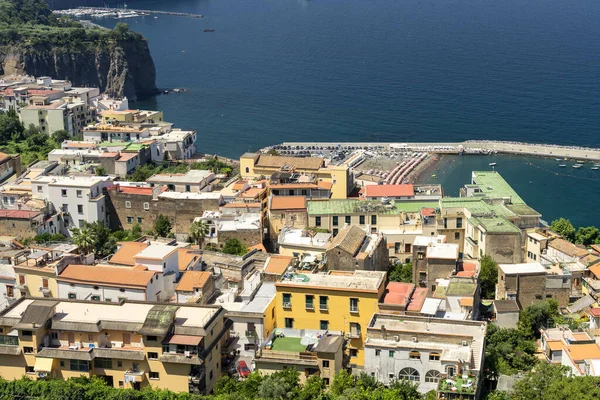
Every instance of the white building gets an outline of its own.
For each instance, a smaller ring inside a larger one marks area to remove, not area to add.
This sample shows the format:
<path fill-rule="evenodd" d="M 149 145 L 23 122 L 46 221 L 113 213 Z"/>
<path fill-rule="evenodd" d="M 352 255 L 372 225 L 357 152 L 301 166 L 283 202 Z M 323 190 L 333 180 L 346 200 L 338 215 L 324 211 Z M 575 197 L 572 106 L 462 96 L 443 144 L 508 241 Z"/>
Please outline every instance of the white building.
<path fill-rule="evenodd" d="M 196 148 L 195 144 L 197 135 L 196 131 L 185 131 L 176 129 L 155 137 L 156 138 L 163 153 L 165 153 L 170 159 L 177 160 L 189 159 L 196 152 Z"/>
<path fill-rule="evenodd" d="M 96 221 L 101 221 L 107 224 L 108 222 L 106 211 L 104 190 L 112 185 L 112 178 L 108 177 L 86 176 L 63 176 L 59 177 L 45 176 L 41 176 L 31 180 L 33 196 L 51 202 L 56 210 L 62 212 L 64 217 L 65 225 L 68 229 L 74 227 L 81 228 L 84 222 L 92 223 Z"/>
<path fill-rule="evenodd" d="M 405 379 L 418 384 L 420 392 L 424 393 L 437 388 L 444 373 L 450 379 L 463 375 L 463 387 L 470 382 L 476 393 L 483 365 L 486 328 L 486 322 L 448 320 L 437 318 L 418 317 L 406 315 L 397 315 L 375 314 L 367 329 L 367 340 L 365 344 L 365 365 L 364 372 L 374 377 L 379 381 L 388 384 L 395 380 Z M 470 374 L 474 378 L 467 378 Z"/>
<path fill-rule="evenodd" d="M 142 250 L 134 256 L 135 264 L 145 266 L 148 270 L 165 274 L 175 274 L 176 276 L 179 271 L 178 262 L 178 246 L 174 246 L 161 244 L 152 244 Z"/>
<path fill-rule="evenodd" d="M 210 192 L 213 186 L 209 184 L 216 179 L 215 174 L 207 170 L 191 170 L 184 174 L 156 174 L 147 179 L 147 182 L 151 184 L 151 186 L 166 186 L 169 190 L 179 192 Z"/>
<path fill-rule="evenodd" d="M 134 267 L 100 266 L 76 265 L 72 264 L 63 269 L 57 277 L 58 294 L 59 298 L 74 300 L 86 300 L 106 302 L 118 302 L 124 299 L 139 301 L 164 301 L 169 299 L 171 294 L 164 291 L 164 278 L 162 274 Z"/>
<path fill-rule="evenodd" d="M 184 272 L 176 287 L 176 303 L 201 303 L 205 304 L 211 298 L 214 293 L 215 288 L 214 281 L 210 272 L 206 271 L 194 271 L 190 270 Z"/>
<path fill-rule="evenodd" d="M 16 301 L 15 291 L 14 287 L 16 283 L 16 275 L 13 266 L 10 264 L 0 264 L 0 311 L 4 309 L 9 306 Z"/>

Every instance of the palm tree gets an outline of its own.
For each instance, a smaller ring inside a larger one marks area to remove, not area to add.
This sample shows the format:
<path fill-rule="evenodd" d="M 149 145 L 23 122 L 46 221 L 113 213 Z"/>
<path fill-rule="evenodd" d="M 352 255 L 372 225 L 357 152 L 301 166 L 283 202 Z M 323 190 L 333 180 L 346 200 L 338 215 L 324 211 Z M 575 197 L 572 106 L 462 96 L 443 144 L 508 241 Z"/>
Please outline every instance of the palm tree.
<path fill-rule="evenodd" d="M 80 229 L 73 229 L 73 235 L 72 242 L 77 245 L 81 252 L 85 254 L 89 254 L 91 252 L 95 249 L 95 243 L 96 239 L 93 231 L 87 227 L 84 227 Z"/>
<path fill-rule="evenodd" d="M 207 224 L 203 221 L 196 221 L 191 224 L 190 229 L 189 237 L 202 248 L 203 248 L 204 241 L 209 232 L 209 228 Z"/>

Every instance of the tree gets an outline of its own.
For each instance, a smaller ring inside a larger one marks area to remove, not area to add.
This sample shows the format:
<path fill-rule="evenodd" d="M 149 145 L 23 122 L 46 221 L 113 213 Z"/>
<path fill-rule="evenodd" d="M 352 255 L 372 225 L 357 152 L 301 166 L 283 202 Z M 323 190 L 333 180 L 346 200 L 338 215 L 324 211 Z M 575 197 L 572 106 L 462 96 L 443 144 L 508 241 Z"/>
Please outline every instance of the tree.
<path fill-rule="evenodd" d="M 58 130 L 51 134 L 52 139 L 55 143 L 58 147 L 59 146 L 65 141 L 69 139 L 70 137 L 69 133 L 65 130 Z"/>
<path fill-rule="evenodd" d="M 510 396 L 511 399 L 520 400 L 548 400 L 571 399 L 592 399 L 597 397 L 593 395 L 593 391 L 599 396 L 598 389 L 599 379 L 595 378 L 596 384 L 596 388 L 587 388 L 592 390 L 582 390 L 581 384 L 591 377 L 568 378 L 569 367 L 543 362 L 538 364 L 535 371 L 529 373 L 522 379 L 514 385 L 514 391 Z"/>
<path fill-rule="evenodd" d="M 480 276 L 481 298 L 490 299 L 495 298 L 495 288 L 498 281 L 498 270 L 497 263 L 488 255 L 486 255 L 481 258 L 480 265 Z"/>
<path fill-rule="evenodd" d="M 170 219 L 166 216 L 162 214 L 160 214 L 157 218 L 154 225 L 154 229 L 158 236 L 163 237 L 168 237 L 171 232 L 172 228 L 172 225 Z"/>
<path fill-rule="evenodd" d="M 23 132 L 24 128 L 22 124 L 19 119 L 18 114 L 13 110 L 6 112 L 0 112 L 0 144 L 5 144 L 15 136 L 19 135 Z"/>
<path fill-rule="evenodd" d="M 408 263 L 404 264 L 398 263 L 390 266 L 388 277 L 389 275 L 389 280 L 395 282 L 399 282 L 412 283 L 412 263 Z"/>
<path fill-rule="evenodd" d="M 140 224 L 139 223 L 135 223 L 132 228 L 131 231 L 130 239 L 132 240 L 136 240 L 140 238 L 142 235 L 142 229 Z"/>
<path fill-rule="evenodd" d="M 573 242 L 575 239 L 575 227 L 571 224 L 570 220 L 564 218 L 560 218 L 560 219 L 552 221 L 551 226 L 551 230 L 563 236 L 567 240 Z"/>
<path fill-rule="evenodd" d="M 209 228 L 207 224 L 203 221 L 196 221 L 191 224 L 189 236 L 191 240 L 192 240 L 202 248 L 205 238 L 209 232 Z"/>
<path fill-rule="evenodd" d="M 330 392 L 335 396 L 340 396 L 348 389 L 354 387 L 355 383 L 355 379 L 353 375 L 349 373 L 344 369 L 335 376 L 333 381 L 330 387 Z"/>
<path fill-rule="evenodd" d="M 81 229 L 75 227 L 73 230 L 72 240 L 74 244 L 78 246 L 79 250 L 84 254 L 88 254 L 94 250 L 96 241 L 93 230 L 88 227 L 84 225 Z"/>
<path fill-rule="evenodd" d="M 575 243 L 582 244 L 588 246 L 594 244 L 600 243 L 600 233 L 599 229 L 593 226 L 586 227 L 580 227 L 577 231 L 575 238 Z"/>
<path fill-rule="evenodd" d="M 486 343 L 485 366 L 486 375 L 490 379 L 496 379 L 499 374 L 513 374 L 520 370 L 529 370 L 535 365 L 536 361 L 534 354 L 536 350 L 536 345 L 533 339 L 525 335 L 519 329 L 510 329 L 498 328 L 496 325 L 490 324 L 486 333 Z"/>
<path fill-rule="evenodd" d="M 296 369 L 288 368 L 284 368 L 284 369 L 276 372 L 265 377 L 258 388 L 258 398 L 266 400 L 293 399 L 297 399 L 299 390 L 299 386 L 298 382 L 299 378 L 299 374 Z"/>
<path fill-rule="evenodd" d="M 527 307 L 521 311 L 519 318 L 518 327 L 522 334 L 529 338 L 533 338 L 541 336 L 539 330 L 544 327 L 553 327 L 557 319 L 562 320 L 558 308 L 558 303 L 553 299 L 550 300 L 537 302 Z"/>
<path fill-rule="evenodd" d="M 228 239 L 222 249 L 222 252 L 227 254 L 238 255 L 243 255 L 247 253 L 248 252 L 248 248 L 236 238 L 231 238 L 233 239 Z"/>
<path fill-rule="evenodd" d="M 298 400 L 311 400 L 318 399 L 323 392 L 325 391 L 326 387 L 324 380 L 319 376 L 311 375 L 306 381 L 301 390 L 298 397 Z"/>
<path fill-rule="evenodd" d="M 96 176 L 106 176 L 107 174 L 107 172 L 105 168 L 101 166 L 96 168 Z"/>

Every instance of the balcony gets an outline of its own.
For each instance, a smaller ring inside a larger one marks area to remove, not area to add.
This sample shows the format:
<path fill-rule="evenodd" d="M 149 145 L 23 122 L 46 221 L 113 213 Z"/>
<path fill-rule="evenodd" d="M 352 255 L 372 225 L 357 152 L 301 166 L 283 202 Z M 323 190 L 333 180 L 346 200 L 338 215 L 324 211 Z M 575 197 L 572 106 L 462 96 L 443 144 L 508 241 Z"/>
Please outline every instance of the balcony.
<path fill-rule="evenodd" d="M 125 383 L 129 382 L 131 383 L 138 382 L 143 382 L 145 376 L 145 372 L 142 370 L 126 370 L 124 373 L 124 381 Z"/>
<path fill-rule="evenodd" d="M 203 363 L 197 354 L 193 354 L 187 351 L 183 353 L 173 352 L 165 352 L 159 356 L 159 361 L 166 363 L 183 364 L 196 365 L 200 365 Z"/>
<path fill-rule="evenodd" d="M 437 391 L 444 394 L 444 398 L 449 399 L 474 399 L 477 391 L 477 377 L 473 374 L 458 376 L 458 375 L 448 379 L 444 373 L 439 382 Z"/>
<path fill-rule="evenodd" d="M 7 345 L 14 346 L 18 346 L 19 344 L 18 336 L 12 336 L 4 335 L 0 335 L 0 345 Z"/>

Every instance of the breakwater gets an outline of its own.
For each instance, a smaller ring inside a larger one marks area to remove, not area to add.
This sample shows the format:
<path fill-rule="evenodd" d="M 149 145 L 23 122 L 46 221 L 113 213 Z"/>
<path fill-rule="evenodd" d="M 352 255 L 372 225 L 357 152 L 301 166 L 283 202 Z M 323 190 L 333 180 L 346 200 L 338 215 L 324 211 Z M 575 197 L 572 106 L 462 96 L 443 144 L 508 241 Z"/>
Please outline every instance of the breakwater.
<path fill-rule="evenodd" d="M 425 142 L 417 143 L 390 143 L 356 142 L 352 143 L 332 142 L 285 142 L 272 148 L 279 150 L 289 151 L 291 155 L 298 152 L 310 153 L 335 150 L 374 149 L 386 151 L 406 151 L 445 154 L 494 154 L 494 153 L 563 158 L 594 161 L 600 160 L 600 148 L 555 145 L 549 144 L 539 144 L 519 142 L 491 141 L 466 141 L 462 142 L 430 143 Z"/>

